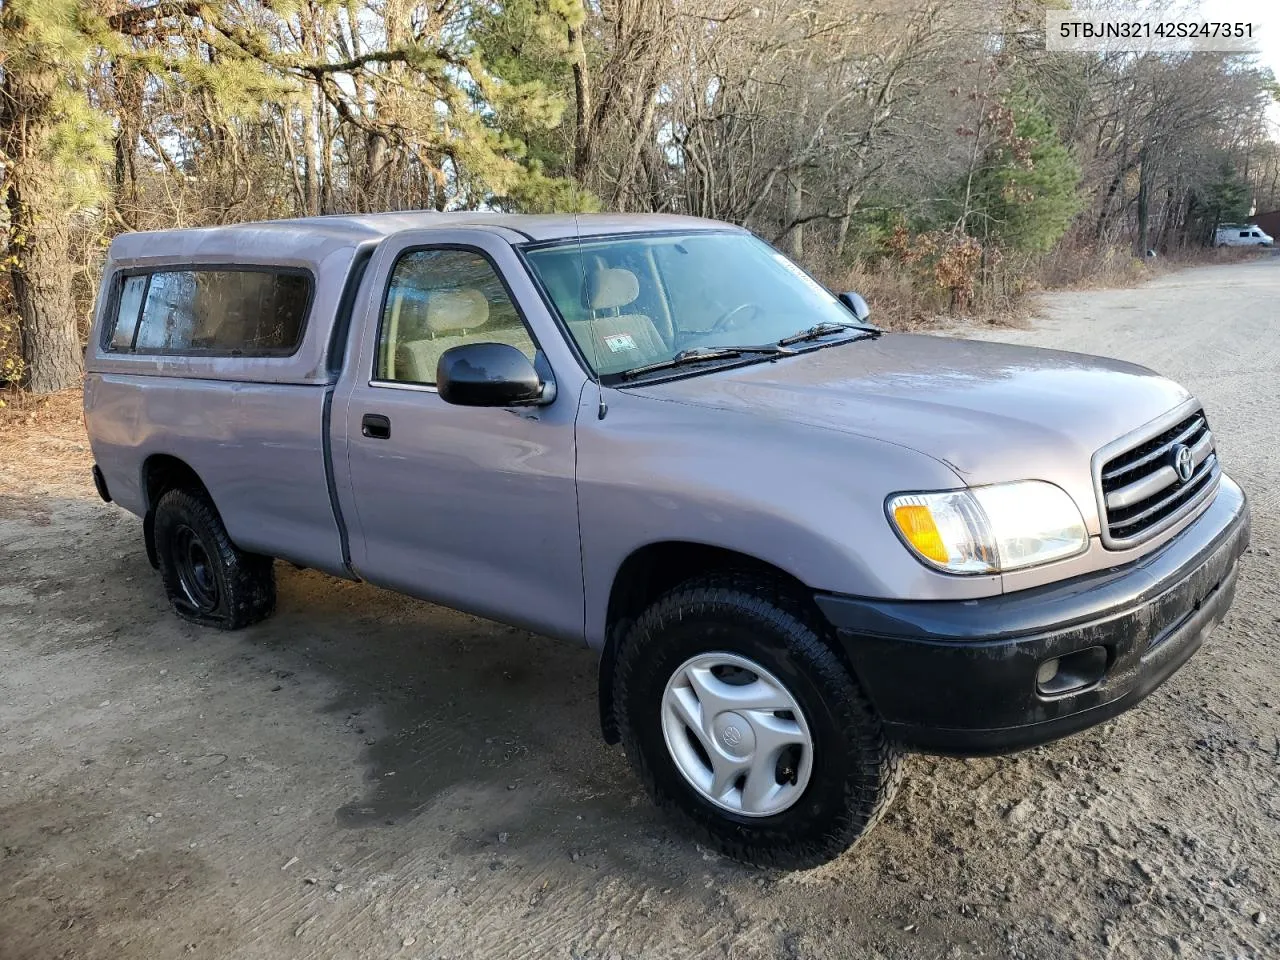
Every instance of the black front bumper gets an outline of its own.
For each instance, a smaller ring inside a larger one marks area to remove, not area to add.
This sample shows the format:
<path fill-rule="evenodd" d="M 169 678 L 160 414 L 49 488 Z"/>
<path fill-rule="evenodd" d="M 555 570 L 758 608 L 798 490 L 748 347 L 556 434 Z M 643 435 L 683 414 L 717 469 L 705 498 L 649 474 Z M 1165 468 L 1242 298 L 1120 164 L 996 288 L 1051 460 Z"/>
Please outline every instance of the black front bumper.
<path fill-rule="evenodd" d="M 1238 560 L 1248 544 L 1250 523 L 1247 502 L 1239 488 L 1225 476 L 1212 505 L 1192 524 L 1156 552 L 1130 564 L 1033 589 L 972 601 L 887 601 L 827 595 L 815 599 L 835 629 L 859 679 L 881 715 L 890 736 L 912 750 L 975 756 L 1012 751 L 1057 739 L 1112 718 L 1143 699 L 1187 661 L 1226 612 L 1234 596 Z M 1096 682 L 1058 695 L 1046 695 L 1038 689 L 1037 674 L 1044 661 L 1095 647 L 1106 649 L 1105 670 Z"/>

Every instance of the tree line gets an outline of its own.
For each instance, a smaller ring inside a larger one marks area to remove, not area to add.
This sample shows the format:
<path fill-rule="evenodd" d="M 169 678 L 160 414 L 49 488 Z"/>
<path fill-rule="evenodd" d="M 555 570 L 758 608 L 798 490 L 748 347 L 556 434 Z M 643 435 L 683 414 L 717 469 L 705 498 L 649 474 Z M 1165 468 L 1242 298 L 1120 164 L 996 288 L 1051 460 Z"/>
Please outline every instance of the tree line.
<path fill-rule="evenodd" d="M 0 187 L 3 191 L 5 283 L 0 283 L 0 377 L 43 393 L 74 385 L 79 374 L 83 335 L 106 242 L 120 231 L 355 211 L 430 209 L 667 211 L 744 223 L 826 278 L 879 271 L 927 296 L 937 309 L 969 310 L 985 298 L 1016 296 L 1040 265 L 1203 246 L 1217 225 L 1280 206 L 1280 152 L 1266 113 L 1278 95 L 1274 77 L 1239 55 L 1056 54 L 1044 50 L 1044 4 L 1024 0 L 429 0 L 0 0 Z"/>

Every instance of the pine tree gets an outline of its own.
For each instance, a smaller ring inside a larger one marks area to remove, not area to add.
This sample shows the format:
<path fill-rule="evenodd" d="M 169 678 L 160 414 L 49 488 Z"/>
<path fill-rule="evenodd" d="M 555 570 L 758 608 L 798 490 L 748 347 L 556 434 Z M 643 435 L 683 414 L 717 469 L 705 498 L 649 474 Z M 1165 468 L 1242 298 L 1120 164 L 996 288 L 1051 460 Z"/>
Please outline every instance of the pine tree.
<path fill-rule="evenodd" d="M 569 116 L 566 107 L 570 104 L 580 107 L 573 60 L 583 52 L 574 48 L 573 36 L 580 38 L 587 13 L 581 0 L 503 0 L 476 6 L 471 31 L 478 52 L 493 77 L 503 83 L 538 94 L 553 109 L 529 117 L 515 116 L 498 111 L 493 114 L 493 123 L 520 139 L 526 150 L 524 161 L 536 177 L 552 178 L 551 187 L 542 179 L 539 191 L 525 191 L 519 202 L 523 209 L 594 209 L 598 201 L 573 185 L 577 128 L 586 119 Z"/>
<path fill-rule="evenodd" d="M 88 25 L 81 5 L 74 0 L 4 0 L 0 12 L 0 163 L 4 163 L 2 187 L 8 214 L 7 264 L 20 324 L 26 386 L 34 393 L 47 393 L 73 385 L 83 369 L 72 297 L 71 237 L 74 219 L 103 200 L 102 165 L 108 158 L 107 139 L 110 130 L 102 116 L 90 106 L 81 85 L 83 65 L 91 50 Z"/>
<path fill-rule="evenodd" d="M 1250 186 L 1232 168 L 1229 164 L 1224 164 L 1220 169 L 1218 178 L 1206 185 L 1202 198 L 1198 198 L 1195 212 L 1210 220 L 1214 227 L 1222 223 L 1240 223 L 1250 216 L 1251 196 Z"/>
<path fill-rule="evenodd" d="M 985 224 L 975 224 L 973 228 L 978 234 L 994 240 L 1003 248 L 1013 251 L 1039 253 L 1049 250 L 1061 237 L 1080 208 L 1078 193 L 1080 167 L 1059 139 L 1054 128 L 1042 111 L 1028 99 L 1015 97 L 1009 105 L 1011 124 L 1008 134 L 998 140 L 975 180 L 975 208 L 985 219 Z"/>
<path fill-rule="evenodd" d="M 464 4 L 449 8 L 403 0 L 380 7 L 381 22 L 362 18 L 358 7 L 340 0 L 314 0 L 247 6 L 232 0 L 127 0 L 100 14 L 91 0 L 0 0 L 0 174 L 9 216 L 9 268 L 21 330 L 27 384 L 33 392 L 49 392 L 74 384 L 82 367 L 71 281 L 71 232 L 77 217 L 100 214 L 108 198 L 105 173 L 114 151 L 119 189 L 139 146 L 141 108 L 117 103 L 115 121 L 92 106 L 84 90 L 106 73 L 138 100 L 167 91 L 183 102 L 199 104 L 197 129 L 176 132 L 195 148 L 179 163 L 168 156 L 160 140 L 175 131 L 152 131 L 146 147 L 175 175 L 234 185 L 252 161 L 265 110 L 289 111 L 299 101 L 323 103 L 345 155 L 344 199 L 335 205 L 364 210 L 404 206 L 536 209 L 584 205 L 544 143 L 560 123 L 566 103 L 555 64 L 564 51 L 548 42 L 540 70 L 521 76 L 510 55 L 493 71 L 472 35 L 476 8 Z M 573 0 L 529 0 L 524 25 L 545 39 L 564 29 Z M 232 196 L 225 208 L 234 217 L 245 197 Z M 351 27 L 331 34 L 343 16 Z M 216 176 L 222 168 L 235 168 L 235 177 Z"/>

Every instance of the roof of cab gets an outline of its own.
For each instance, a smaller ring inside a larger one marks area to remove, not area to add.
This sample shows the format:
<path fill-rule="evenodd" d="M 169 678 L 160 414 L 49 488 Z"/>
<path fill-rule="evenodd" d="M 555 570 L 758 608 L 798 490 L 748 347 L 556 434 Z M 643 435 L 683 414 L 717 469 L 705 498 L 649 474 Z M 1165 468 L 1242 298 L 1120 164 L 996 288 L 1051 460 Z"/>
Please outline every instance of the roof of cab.
<path fill-rule="evenodd" d="M 109 255 L 116 261 L 214 254 L 233 249 L 243 253 L 268 251 L 287 256 L 290 248 L 352 246 L 407 231 L 441 228 L 467 228 L 502 234 L 513 242 L 532 242 L 623 233 L 680 230 L 734 229 L 730 225 L 700 218 L 661 214 L 560 214 L 530 215 L 470 211 L 466 212 L 407 211 L 383 213 L 333 215 L 243 223 L 225 226 L 125 233 L 114 238 Z"/>

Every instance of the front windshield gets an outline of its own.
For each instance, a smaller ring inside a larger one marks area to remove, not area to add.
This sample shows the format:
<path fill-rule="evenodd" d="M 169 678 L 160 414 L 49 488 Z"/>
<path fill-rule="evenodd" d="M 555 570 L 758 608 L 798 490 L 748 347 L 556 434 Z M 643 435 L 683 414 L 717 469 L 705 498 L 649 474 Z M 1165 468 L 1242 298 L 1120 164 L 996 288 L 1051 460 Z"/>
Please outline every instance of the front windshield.
<path fill-rule="evenodd" d="M 853 324 L 855 318 L 837 299 L 776 250 L 749 234 L 707 231 L 683 234 L 637 235 L 569 242 L 530 249 L 525 255 L 585 357 L 602 378 L 669 360 L 684 350 L 768 344 L 819 324 Z"/>

